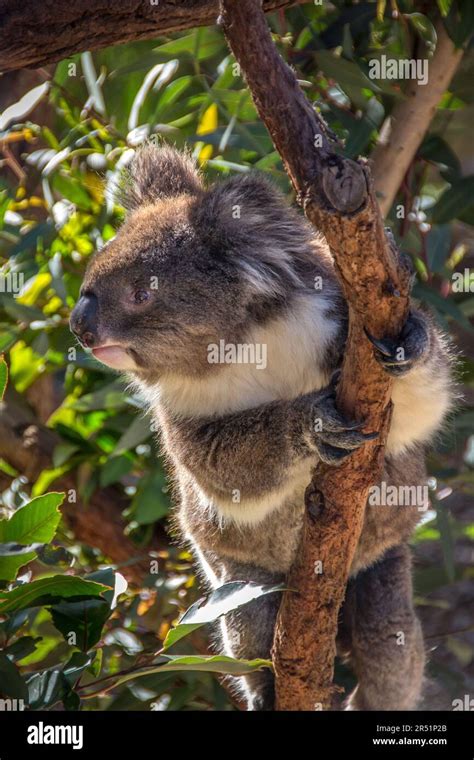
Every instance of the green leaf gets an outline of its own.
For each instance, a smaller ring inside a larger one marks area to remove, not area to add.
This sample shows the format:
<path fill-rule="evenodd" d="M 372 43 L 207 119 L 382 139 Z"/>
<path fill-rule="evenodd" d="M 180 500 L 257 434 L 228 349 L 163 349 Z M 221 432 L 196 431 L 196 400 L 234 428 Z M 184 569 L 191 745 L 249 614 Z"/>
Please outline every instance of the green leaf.
<path fill-rule="evenodd" d="M 4 110 L 0 117 L 0 131 L 5 131 L 10 124 L 21 122 L 36 106 L 43 97 L 48 93 L 50 86 L 50 82 L 45 82 L 30 90 L 16 102 Z"/>
<path fill-rule="evenodd" d="M 141 481 L 137 492 L 132 502 L 130 513 L 132 517 L 138 524 L 143 525 L 151 524 L 163 517 L 168 513 L 169 506 L 168 499 L 164 492 L 166 485 L 166 480 L 163 471 L 159 470 L 153 470 L 144 477 Z"/>
<path fill-rule="evenodd" d="M 19 473 L 15 468 L 14 468 L 7 462 L 4 459 L 0 458 L 0 471 L 3 472 L 13 478 L 14 478 L 18 477 Z"/>
<path fill-rule="evenodd" d="M 429 211 L 429 222 L 440 224 L 448 222 L 455 218 L 471 206 L 474 193 L 474 175 L 468 177 L 464 177 L 454 182 L 449 189 L 445 190 L 436 203 Z"/>
<path fill-rule="evenodd" d="M 0 351 L 5 351 L 10 349 L 14 343 L 18 340 L 19 332 L 18 328 L 14 326 L 6 324 L 5 322 L 0 324 Z"/>
<path fill-rule="evenodd" d="M 57 493 L 53 492 L 37 497 L 17 510 L 10 519 L 0 521 L 0 542 L 14 542 L 25 545 L 36 543 L 48 543 L 54 538 L 61 516 L 59 508 L 64 499 L 64 493 Z"/>
<path fill-rule="evenodd" d="M 67 463 L 72 456 L 78 451 L 81 450 L 79 446 L 71 442 L 60 442 L 55 448 L 53 452 L 52 460 L 54 468 L 56 469 L 60 468 Z"/>
<path fill-rule="evenodd" d="M 225 614 L 267 594 L 284 590 L 284 585 L 266 586 L 246 581 L 235 581 L 224 584 L 196 602 L 184 613 L 176 626 L 167 633 L 163 649 L 167 649 L 177 642 L 201 626 L 214 621 Z"/>
<path fill-rule="evenodd" d="M 474 5 L 472 0 L 456 0 L 456 2 L 452 3 L 448 14 L 444 22 L 449 35 L 457 47 L 459 47 L 470 38 L 474 31 Z"/>
<path fill-rule="evenodd" d="M 100 483 L 101 487 L 105 487 L 118 481 L 132 469 L 133 465 L 133 458 L 129 455 L 122 455 L 120 456 L 114 456 L 107 460 L 107 461 L 100 471 Z"/>
<path fill-rule="evenodd" d="M 88 193 L 82 184 L 75 178 L 68 178 L 62 174 L 56 173 L 53 178 L 52 183 L 53 188 L 64 198 L 70 201 L 80 208 L 88 210 L 92 208 L 92 202 Z"/>
<path fill-rule="evenodd" d="M 426 137 L 418 151 L 418 156 L 437 165 L 442 168 L 442 176 L 451 183 L 459 179 L 461 174 L 461 164 L 456 154 L 444 139 L 435 133 Z"/>
<path fill-rule="evenodd" d="M 54 546 L 48 544 L 44 545 L 37 549 L 38 558 L 40 562 L 46 565 L 52 565 L 68 567 L 72 565 L 74 561 L 74 555 L 62 546 Z"/>
<path fill-rule="evenodd" d="M 204 28 L 206 29 L 193 31 L 191 34 L 183 36 L 154 48 L 154 53 L 167 58 L 172 57 L 189 56 L 198 61 L 201 61 L 211 57 L 220 51 L 224 49 L 224 41 L 222 35 L 213 29 Z"/>
<path fill-rule="evenodd" d="M 369 79 L 362 70 L 355 62 L 351 62 L 339 57 L 328 51 L 320 50 L 315 53 L 315 58 L 318 65 L 328 77 L 335 79 L 342 89 L 346 87 L 357 89 L 367 88 L 374 92 L 380 91 L 380 89 L 374 80 Z"/>
<path fill-rule="evenodd" d="M 6 592 L 0 589 L 0 614 L 9 613 L 35 606 L 48 606 L 54 604 L 64 598 L 93 598 L 99 596 L 109 589 L 106 585 L 71 576 L 61 575 L 56 575 L 27 583 Z"/>
<path fill-rule="evenodd" d="M 12 542 L 0 544 L 0 580 L 7 581 L 14 581 L 20 568 L 32 561 L 37 556 L 37 552 L 43 545 L 38 543 L 25 546 Z"/>
<path fill-rule="evenodd" d="M 135 671 L 120 677 L 113 683 L 114 687 L 138 678 L 155 674 L 178 671 L 199 671 L 235 675 L 243 675 L 267 668 L 272 668 L 272 661 L 263 659 L 239 660 L 225 655 L 211 656 L 199 656 L 191 655 L 179 656 L 163 655 L 160 659 L 160 664 Z"/>
<path fill-rule="evenodd" d="M 0 695 L 6 697 L 27 700 L 28 694 L 27 688 L 16 666 L 4 653 L 0 653 Z"/>
<path fill-rule="evenodd" d="M 0 624 L 0 631 L 4 637 L 9 639 L 13 637 L 13 635 L 18 633 L 21 628 L 28 618 L 28 612 L 23 610 L 4 619 Z"/>
<path fill-rule="evenodd" d="M 40 547 L 44 544 L 31 544 L 26 546 L 22 544 L 19 544 L 12 542 L 8 543 L 0 543 L 0 558 L 25 555 L 35 551 Z"/>
<path fill-rule="evenodd" d="M 236 675 L 242 675 L 266 668 L 272 668 L 272 661 L 263 659 L 241 660 L 222 655 L 216 656 L 179 656 L 163 655 L 169 661 L 159 667 L 159 672 L 176 671 L 202 671 Z"/>
<path fill-rule="evenodd" d="M 441 225 L 432 227 L 427 237 L 427 256 L 430 272 L 441 272 L 448 257 L 450 252 L 451 232 L 450 225 Z"/>
<path fill-rule="evenodd" d="M 79 698 L 72 690 L 69 682 L 64 671 L 56 668 L 33 674 L 33 675 L 27 678 L 26 682 L 28 689 L 28 705 L 30 710 L 42 710 L 62 701 L 67 709 L 78 709 L 80 702 Z"/>
<path fill-rule="evenodd" d="M 439 293 L 420 283 L 416 283 L 413 289 L 413 292 L 416 298 L 419 298 L 432 305 L 437 313 L 438 318 L 445 315 L 449 316 L 462 326 L 467 332 L 473 332 L 473 327 L 457 304 L 451 298 L 445 298 Z"/>
<path fill-rule="evenodd" d="M 57 480 L 72 467 L 72 463 L 68 462 L 62 466 L 51 469 L 43 469 L 32 488 L 32 495 L 36 497 L 43 495 L 46 490 L 51 486 L 53 482 Z"/>
<path fill-rule="evenodd" d="M 438 7 L 442 16 L 445 17 L 447 16 L 450 10 L 452 4 L 452 0 L 437 0 Z"/>
<path fill-rule="evenodd" d="M 37 555 L 36 550 L 24 553 L 16 553 L 10 556 L 0 556 L 0 580 L 5 581 L 11 581 L 15 580 L 20 569 L 22 567 L 35 559 Z"/>
<path fill-rule="evenodd" d="M 37 642 L 41 641 L 41 637 L 23 636 L 7 647 L 3 652 L 11 659 L 16 661 L 21 660 L 33 653 L 37 647 Z"/>
<path fill-rule="evenodd" d="M 420 13 L 413 13 L 409 14 L 404 14 L 404 16 L 411 24 L 421 38 L 426 44 L 428 48 L 432 51 L 436 48 L 437 40 L 437 34 L 434 26 L 428 17 Z"/>
<path fill-rule="evenodd" d="M 138 445 L 148 440 L 151 436 L 150 419 L 141 415 L 137 415 L 133 420 L 129 427 L 123 434 L 117 443 L 114 453 L 117 455 L 134 448 Z"/>
<path fill-rule="evenodd" d="M 84 651 L 90 649 L 100 640 L 104 624 L 111 614 L 117 575 L 110 567 L 88 575 L 86 579 L 102 583 L 113 588 L 103 595 L 104 599 L 93 599 L 75 602 L 68 601 L 55 605 L 50 609 L 54 625 L 63 635 L 66 641 Z M 71 634 L 75 635 L 71 641 Z"/>
<path fill-rule="evenodd" d="M 0 401 L 2 400 L 6 389 L 8 378 L 8 369 L 7 365 L 3 356 L 0 356 Z"/>
<path fill-rule="evenodd" d="M 33 560 L 44 543 L 48 543 L 54 538 L 61 516 L 59 509 L 65 495 L 61 493 L 52 493 L 34 499 L 16 511 L 10 519 L 0 521 L 0 575 L 0 580 L 14 580 L 20 568 Z"/>
<path fill-rule="evenodd" d="M 159 99 L 156 106 L 155 112 L 153 118 L 153 122 L 164 110 L 164 109 L 176 102 L 180 97 L 188 88 L 192 81 L 192 77 L 189 75 L 178 78 L 167 86 L 165 90 Z"/>
<path fill-rule="evenodd" d="M 440 534 L 441 543 L 446 573 L 450 582 L 453 582 L 455 578 L 454 551 L 454 540 L 448 509 L 434 496 L 432 496 L 432 502 L 436 509 L 436 521 Z"/>
<path fill-rule="evenodd" d="M 116 380 L 97 391 L 83 396 L 69 405 L 69 407 L 77 411 L 84 412 L 95 410 L 109 409 L 109 410 L 121 408 L 126 405 L 126 400 L 121 381 Z"/>
<path fill-rule="evenodd" d="M 64 637 L 68 644 L 76 646 L 84 652 L 97 644 L 101 637 L 103 626 L 111 613 L 110 606 L 104 599 L 91 599 L 77 602 L 68 601 L 52 606 L 51 611 L 52 619 L 55 626 Z"/>
<path fill-rule="evenodd" d="M 85 669 L 89 667 L 94 659 L 95 653 L 87 654 L 80 652 L 73 652 L 73 653 L 70 659 L 64 667 L 63 672 L 69 684 L 73 686 L 74 684 Z"/>

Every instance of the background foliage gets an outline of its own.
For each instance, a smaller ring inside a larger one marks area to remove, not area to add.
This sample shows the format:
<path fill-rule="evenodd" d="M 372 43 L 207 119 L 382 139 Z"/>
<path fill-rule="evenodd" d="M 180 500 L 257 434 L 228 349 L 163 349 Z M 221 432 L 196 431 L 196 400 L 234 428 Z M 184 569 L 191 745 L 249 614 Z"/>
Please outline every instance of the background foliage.
<path fill-rule="evenodd" d="M 90 255 L 114 235 L 123 215 L 112 196 L 119 171 L 142 141 L 152 136 L 190 147 L 210 180 L 253 169 L 264 171 L 292 198 L 286 175 L 218 28 L 204 28 L 164 38 L 84 54 L 42 70 L 6 75 L 1 97 L 0 140 L 3 162 L 0 190 L 0 353 L 5 353 L 9 374 L 5 405 L 32 420 L 37 429 L 54 431 L 54 450 L 32 478 L 28 467 L 17 471 L 6 453 L 0 461 L 0 647 L 0 697 L 23 699 L 33 709 L 233 709 L 233 703 L 212 672 L 242 672 L 265 663 L 236 663 L 227 658 L 209 658 L 204 622 L 266 589 L 242 589 L 234 585 L 196 616 L 196 607 L 171 635 L 173 654 L 155 656 L 181 613 L 198 597 L 189 554 L 166 540 L 163 529 L 170 507 L 169 487 L 154 436 L 139 399 L 128 393 L 119 380 L 76 345 L 67 324 Z M 430 672 L 437 678 L 429 694 L 429 707 L 444 706 L 474 687 L 473 589 L 474 475 L 472 318 L 474 311 L 469 270 L 474 255 L 474 156 L 470 136 L 474 111 L 474 55 L 470 47 L 407 174 L 388 221 L 402 249 L 411 256 L 417 273 L 415 296 L 430 307 L 459 347 L 463 397 L 447 430 L 430 457 L 434 505 L 414 537 L 417 598 L 431 652 Z M 436 45 L 435 19 L 441 15 L 452 38 L 464 43 L 474 31 L 473 5 L 462 0 L 419 3 L 402 0 L 396 19 L 391 13 L 396 3 L 342 2 L 303 5 L 269 17 L 281 53 L 294 66 L 309 98 L 323 113 L 347 156 L 370 155 L 384 121 L 403 94 L 404 82 L 369 78 L 369 60 L 383 55 L 402 58 L 428 55 Z M 107 538 L 90 541 L 73 514 L 88 509 L 93 516 L 105 492 L 116 498 L 123 538 L 134 551 L 119 555 Z M 351 675 L 340 666 L 337 678 L 349 688 Z M 455 273 L 462 273 L 463 287 L 453 287 Z M 0 385 L 6 384 L 6 364 L 1 364 Z"/>

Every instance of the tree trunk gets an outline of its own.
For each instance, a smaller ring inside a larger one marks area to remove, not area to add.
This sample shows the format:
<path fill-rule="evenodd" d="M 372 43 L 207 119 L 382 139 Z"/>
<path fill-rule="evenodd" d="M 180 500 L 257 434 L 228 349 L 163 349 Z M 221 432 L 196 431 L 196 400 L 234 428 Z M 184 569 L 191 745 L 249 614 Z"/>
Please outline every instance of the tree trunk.
<path fill-rule="evenodd" d="M 331 709 L 335 702 L 333 675 L 338 615 L 361 530 L 369 487 L 379 479 L 383 460 L 384 444 L 389 425 L 391 381 L 373 358 L 372 348 L 364 333 L 364 328 L 377 337 L 399 334 L 409 311 L 409 272 L 400 263 L 397 253 L 386 237 L 367 165 L 362 161 L 354 162 L 336 154 L 327 135 L 327 129 L 299 88 L 295 75 L 277 53 L 258 0 L 221 0 L 222 21 L 228 42 L 245 76 L 261 118 L 265 123 L 280 154 L 307 216 L 311 223 L 326 236 L 349 307 L 349 336 L 338 392 L 338 402 L 346 414 L 366 421 L 367 429 L 380 431 L 379 440 L 368 443 L 337 468 L 320 467 L 307 490 L 304 526 L 299 552 L 288 579 L 289 591 L 284 594 L 275 632 L 273 659 L 276 678 L 276 708 L 280 710 Z M 315 574 L 316 563 L 321 563 L 322 573 Z"/>

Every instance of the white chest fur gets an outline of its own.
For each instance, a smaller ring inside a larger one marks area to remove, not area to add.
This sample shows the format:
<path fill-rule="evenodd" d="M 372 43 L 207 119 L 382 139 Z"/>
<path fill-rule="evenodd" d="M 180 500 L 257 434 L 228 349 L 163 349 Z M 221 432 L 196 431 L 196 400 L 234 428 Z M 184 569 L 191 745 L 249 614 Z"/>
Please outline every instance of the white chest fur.
<path fill-rule="evenodd" d="M 324 387 L 329 379 L 323 360 L 326 348 L 336 338 L 338 323 L 327 316 L 330 306 L 327 298 L 321 294 L 302 295 L 296 309 L 289 315 L 263 327 L 256 328 L 246 338 L 246 344 L 258 344 L 266 346 L 266 366 L 262 368 L 248 363 L 232 363 L 218 366 L 203 379 L 172 376 L 165 377 L 158 387 L 141 386 L 142 393 L 150 407 L 166 406 L 170 411 L 188 417 L 222 416 L 258 406 L 276 400 L 293 399 L 304 393 Z M 308 482 L 313 457 L 290 467 L 286 477 L 279 487 L 260 498 L 243 500 L 235 504 L 229 501 L 220 503 L 201 490 L 199 494 L 203 508 L 217 511 L 221 519 L 244 525 L 260 523 L 270 513 L 294 498 L 300 499 Z"/>
<path fill-rule="evenodd" d="M 292 399 L 303 393 L 323 387 L 329 379 L 322 365 L 325 349 L 334 340 L 338 330 L 337 322 L 328 318 L 326 314 L 330 307 L 327 298 L 320 294 L 302 296 L 297 308 L 289 316 L 274 321 L 267 326 L 255 328 L 246 338 L 244 344 L 265 346 L 266 367 L 248 363 L 238 363 L 215 365 L 215 371 L 202 379 L 174 376 L 165 376 L 157 389 L 143 388 L 148 401 L 153 405 L 157 402 L 164 404 L 171 410 L 184 416 L 195 417 L 226 414 L 254 407 L 278 399 Z"/>

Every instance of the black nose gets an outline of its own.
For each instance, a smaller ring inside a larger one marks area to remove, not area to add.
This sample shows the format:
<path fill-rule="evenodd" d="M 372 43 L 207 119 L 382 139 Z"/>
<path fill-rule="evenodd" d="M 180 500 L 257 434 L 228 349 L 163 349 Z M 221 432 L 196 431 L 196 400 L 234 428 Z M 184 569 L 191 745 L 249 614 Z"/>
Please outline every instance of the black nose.
<path fill-rule="evenodd" d="M 81 296 L 78 301 L 71 314 L 70 321 L 70 326 L 71 330 L 78 338 L 84 346 L 91 348 L 97 342 L 98 322 L 98 300 L 95 294 L 89 292 Z"/>

